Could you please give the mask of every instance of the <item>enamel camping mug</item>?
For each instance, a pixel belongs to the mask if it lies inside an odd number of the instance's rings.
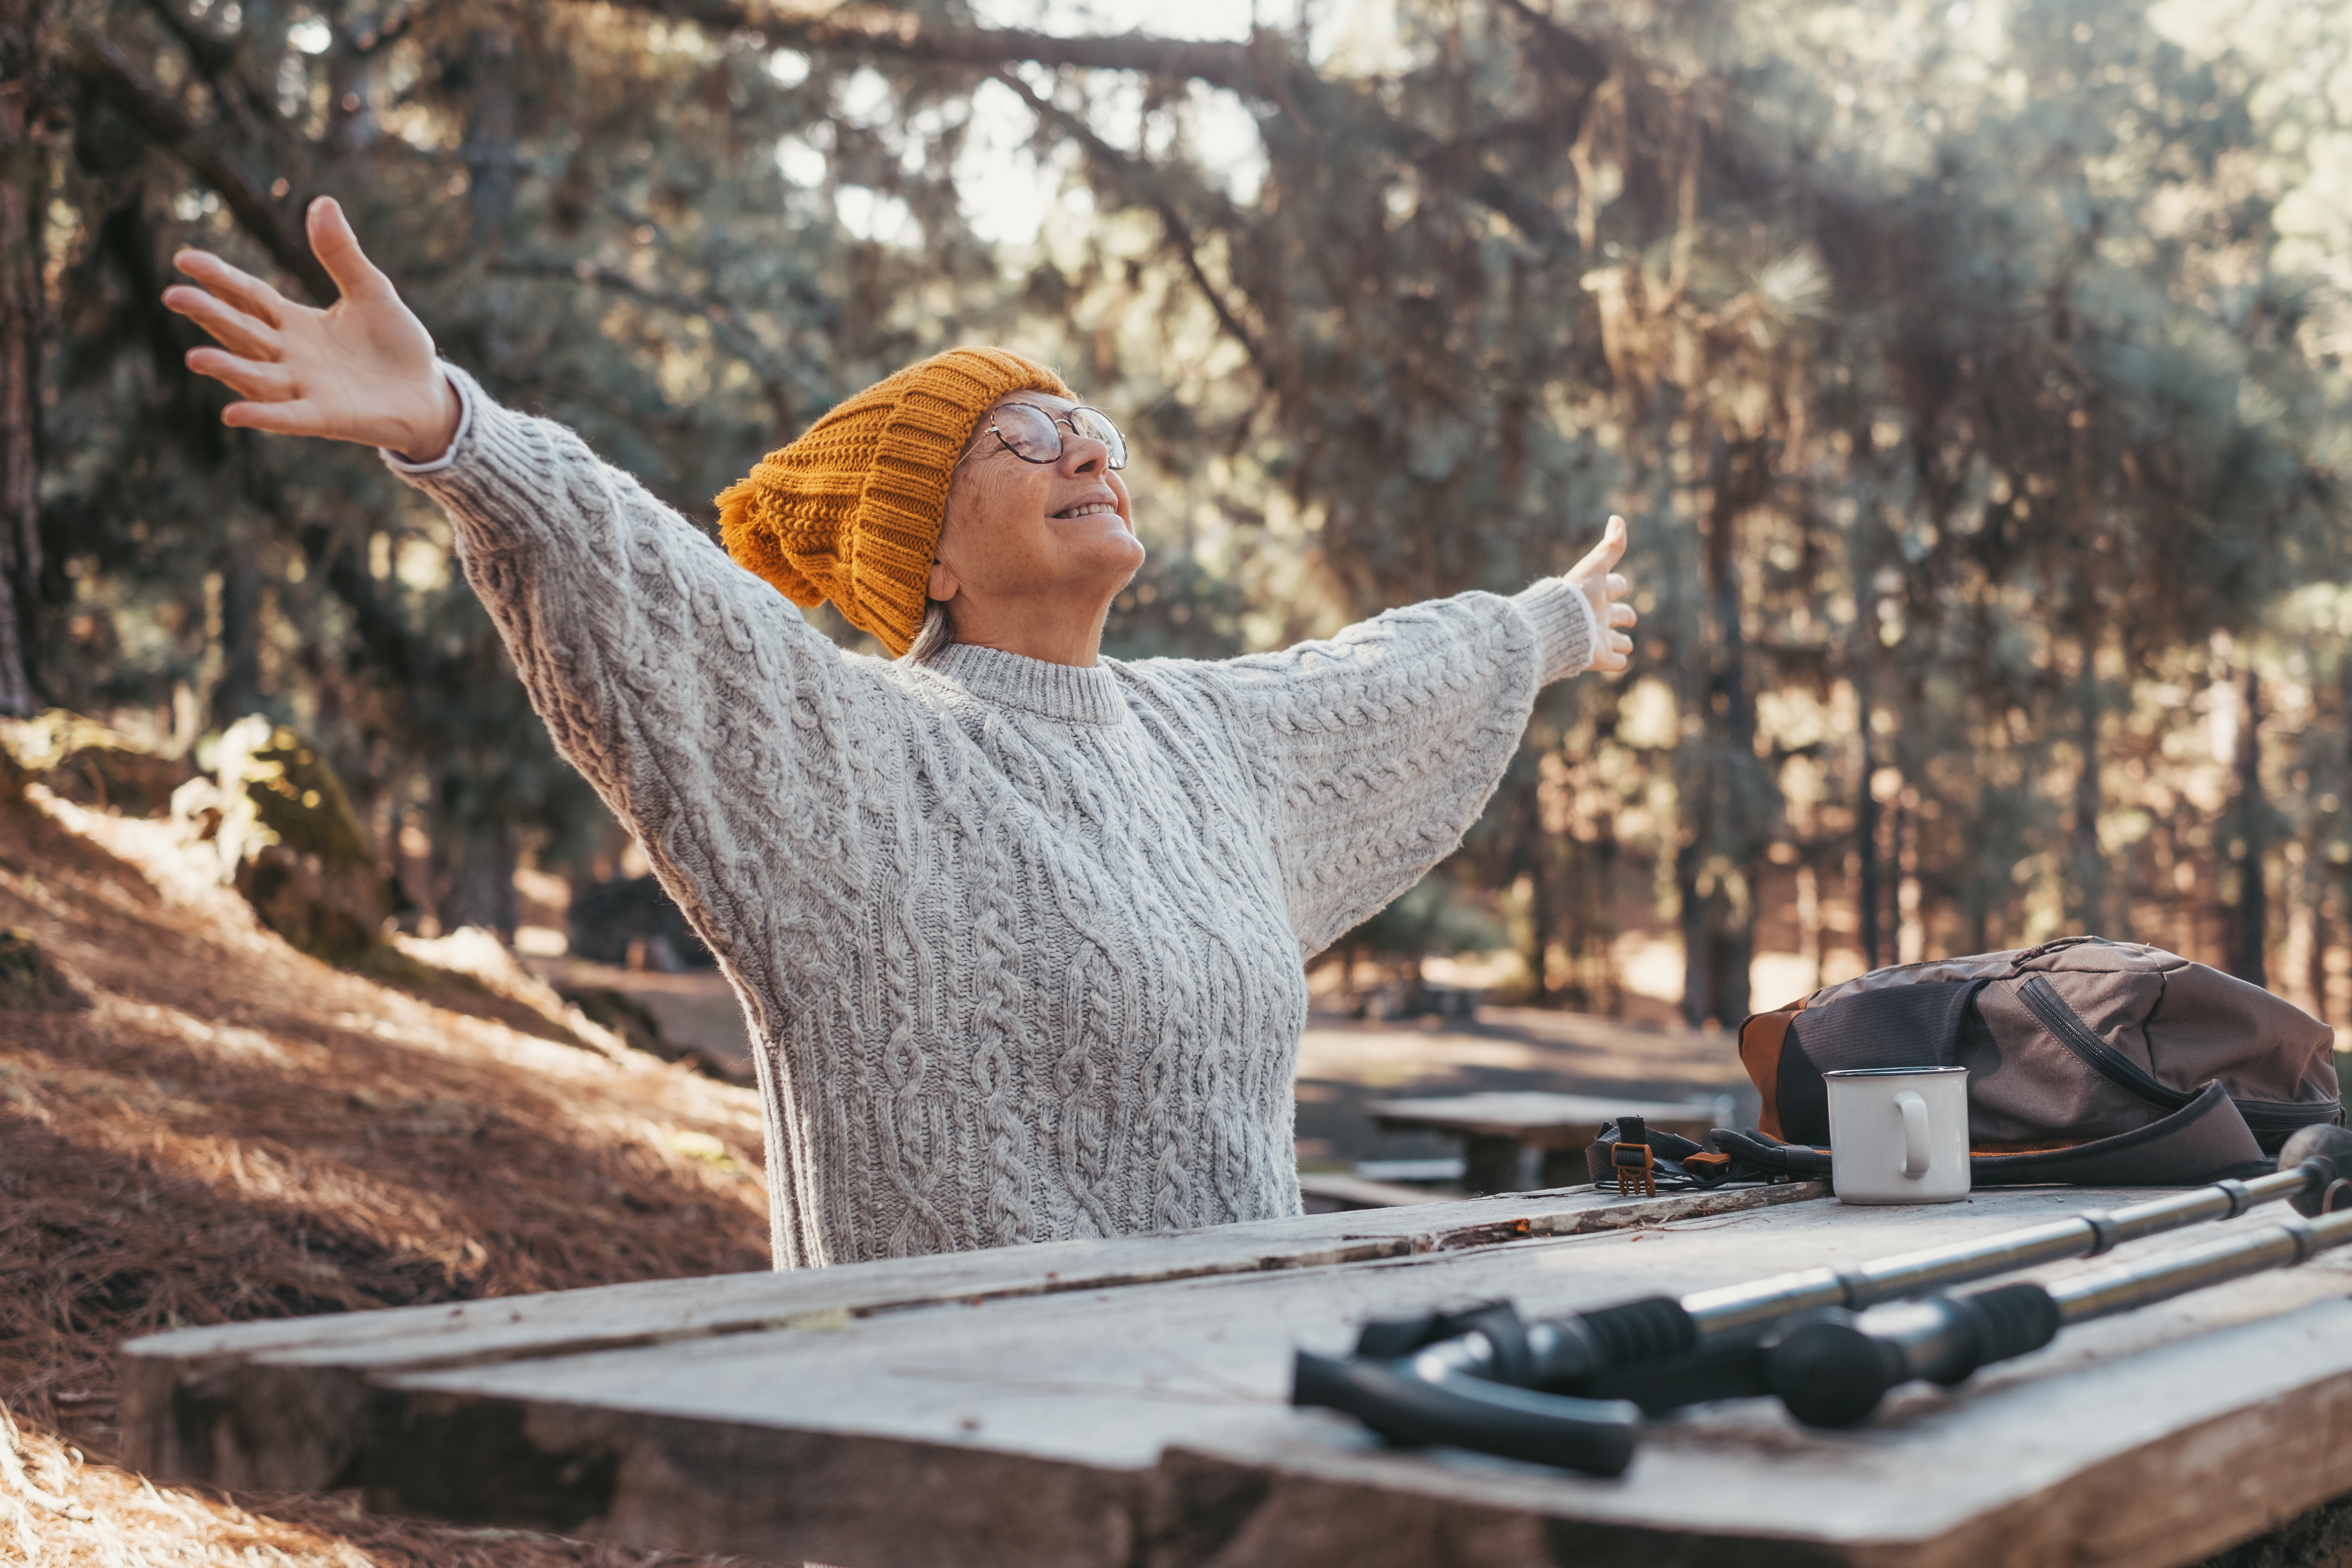
[[[1827,1088],[1833,1188],[1839,1200],[1852,1205],[1956,1202],[1969,1193],[1968,1071],[1959,1067],[1834,1070],[1822,1074]]]

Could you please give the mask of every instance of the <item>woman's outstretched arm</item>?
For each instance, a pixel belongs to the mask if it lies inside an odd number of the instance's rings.
[[[1536,695],[1545,683],[1589,668],[1615,673],[1628,668],[1634,616],[1625,579],[1614,571],[1627,541],[1623,520],[1612,517],[1602,542],[1566,576],[1547,579],[1509,598],[1476,592],[1391,611],[1323,640],[1276,653],[1213,663],[1153,663],[1135,668],[1196,685],[1222,706],[1255,780],[1303,955],[1312,955],[1396,897],[1457,846],[1489,798],[1520,744]]]
[[[699,531],[559,425],[504,409],[436,357],[430,335],[363,254],[336,205],[321,199],[308,215],[311,241],[344,297],[323,311],[286,300],[267,284],[204,252],[184,252],[178,265],[199,286],[171,289],[165,303],[209,331],[223,346],[193,350],[187,363],[240,394],[223,416],[231,426],[372,444],[451,516],[462,562],[558,747],[633,829],[713,951],[727,951],[744,866],[774,845],[780,816],[835,822],[852,794],[845,658],[779,593],[735,564]],[[824,862],[825,834],[816,832],[798,861],[816,869]]]

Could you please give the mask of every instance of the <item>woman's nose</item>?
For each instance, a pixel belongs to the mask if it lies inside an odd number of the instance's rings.
[[[1108,449],[1105,443],[1097,439],[1066,432],[1064,438],[1062,470],[1073,477],[1105,471],[1108,466]]]

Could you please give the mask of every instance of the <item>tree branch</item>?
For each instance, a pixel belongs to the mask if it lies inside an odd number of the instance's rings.
[[[1268,60],[1254,43],[1168,38],[1138,32],[1107,36],[1060,37],[1018,28],[951,28],[929,26],[912,13],[883,10],[860,11],[850,5],[816,12],[766,5],[756,0],[626,0],[633,7],[690,21],[715,31],[756,31],[772,44],[810,51],[887,54],[901,58],[996,68],[1021,62],[1084,68],[1118,69],[1192,78],[1262,98],[1270,96]]]
[[[1499,0],[1503,7],[1520,17],[1533,35],[1535,51],[1564,76],[1570,78],[1587,95],[1604,82],[1611,72],[1611,62],[1599,46],[1528,5],[1527,0]]]
[[[148,7],[180,43],[196,67],[211,81],[234,66],[237,50],[233,43],[211,36],[184,15],[172,0],[148,0]]]
[[[790,384],[761,344],[740,327],[722,308],[686,293],[648,285],[614,268],[584,260],[568,261],[555,257],[524,256],[496,260],[493,271],[523,276],[572,279],[625,293],[668,310],[705,321],[722,347],[748,366],[759,381],[781,431],[789,431],[795,419],[795,404]]]
[[[1160,216],[1169,244],[1177,250],[1194,285],[1204,297],[1223,330],[1241,344],[1262,376],[1271,384],[1273,377],[1259,343],[1205,272],[1192,239],[1192,226],[1163,195],[1150,191],[1139,197]],[[1106,142],[1084,120],[1058,108],[1008,68],[992,74],[1021,97],[1041,120],[1051,121],[1083,146],[1090,157],[1115,173],[1130,190],[1150,185],[1152,169]]]
[[[1024,29],[936,27],[906,12],[860,12],[849,5],[817,13],[768,8],[752,0],[623,0],[625,5],[725,31],[755,31],[770,42],[799,49],[970,66],[997,72],[1023,61],[1059,68],[1126,70],[1196,79],[1297,113],[1339,93],[1347,96],[1347,117],[1374,142],[1416,165],[1456,155],[1455,146],[1397,118],[1363,90],[1352,90],[1326,80],[1291,54],[1279,34],[1262,28],[1247,42],[1175,39],[1137,32],[1103,36],[1058,37]],[[1474,159],[1465,188],[1471,198],[1504,216],[1528,238],[1548,251],[1561,248],[1571,237],[1556,215]],[[1559,25],[1530,11],[1529,20],[1542,24],[1545,58],[1557,59],[1590,95],[1582,72],[1601,50]]]
[[[112,43],[84,27],[75,27],[68,37],[68,55],[74,69],[154,142],[219,194],[244,229],[323,307],[339,297],[331,278],[313,255],[295,216],[270,197],[232,153],[207,137],[173,98],[143,76]]]

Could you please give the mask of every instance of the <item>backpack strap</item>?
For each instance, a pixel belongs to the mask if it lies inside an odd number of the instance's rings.
[[[2004,1153],[1973,1152],[1970,1163],[1972,1186],[2053,1184],[2095,1186],[2171,1185],[2190,1186],[2268,1173],[2275,1164],[2266,1158],[2244,1118],[2219,1081],[2209,1083],[2186,1105],[2158,1121],[2120,1134],[2058,1149]]]
[[[1782,1133],[1778,1101],[1781,1054],[1790,1025],[1804,1005],[1803,998],[1773,1011],[1753,1015],[1741,1023],[1737,1044],[1743,1066],[1762,1099],[1758,1130],[1777,1140]]]
[[[1831,1152],[1826,1149],[1785,1142],[1761,1131],[1743,1131],[1728,1129],[1714,1129],[1710,1134],[1719,1150],[1731,1158],[1732,1180],[1816,1180],[1829,1177],[1832,1168]]]
[[[1712,1189],[1730,1180],[1763,1180],[1756,1173],[1738,1174],[1733,1160],[1697,1142],[1661,1130],[1644,1129],[1637,1140],[1627,1140],[1623,1123],[1605,1122],[1597,1140],[1586,1151],[1589,1175],[1597,1188],[1623,1191],[1645,1187],[1653,1196],[1657,1190]],[[1647,1144],[1651,1157],[1639,1171],[1628,1173],[1620,1153],[1631,1141]],[[1629,1186],[1623,1178],[1629,1173],[1634,1178]],[[1626,1118],[1626,1122],[1639,1122],[1639,1118]]]

